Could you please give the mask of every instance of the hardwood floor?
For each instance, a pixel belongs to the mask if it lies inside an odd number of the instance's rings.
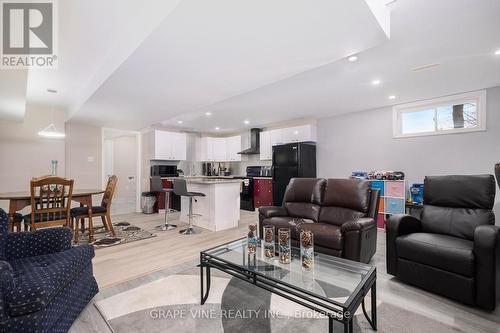
[[[114,216],[113,222],[126,221],[157,234],[155,238],[97,250],[94,262],[95,275],[101,290],[94,300],[99,300],[168,275],[188,269],[199,256],[200,251],[246,235],[247,225],[258,220],[257,213],[242,211],[240,224],[238,228],[220,232],[205,231],[196,235],[186,236],[178,234],[179,229],[163,232],[155,231],[154,227],[162,223],[162,215],[151,215],[133,214]],[[377,253],[371,263],[377,266],[377,299],[398,306],[468,332],[477,332],[500,333],[500,306],[492,313],[469,307],[405,284],[386,274],[385,263],[385,233],[380,229],[378,236]],[[69,332],[111,332],[94,306],[90,304],[83,312]],[[418,332],[418,327],[408,327],[408,332]],[[382,327],[378,332],[384,332]]]
[[[182,235],[178,232],[184,224],[178,220],[178,213],[174,214],[171,222],[178,225],[178,229],[167,231],[158,231],[154,228],[163,223],[163,215],[159,214],[146,215],[140,214],[117,215],[112,217],[113,223],[125,221],[158,235],[157,237],[107,248],[97,249],[94,261],[94,274],[101,289],[105,288],[160,270],[180,264],[199,257],[199,251],[246,236],[247,224],[259,221],[257,216],[254,212],[241,211],[241,220],[238,228],[219,232],[212,232],[197,228],[201,233],[193,235]]]

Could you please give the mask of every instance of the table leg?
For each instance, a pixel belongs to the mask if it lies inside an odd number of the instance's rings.
[[[371,291],[371,319],[368,315],[365,308],[365,303],[363,298],[362,305],[362,309],[365,317],[371,326],[373,330],[377,331],[377,318],[376,297],[376,281],[372,284]]]
[[[92,196],[89,196],[88,199],[88,210],[89,228],[89,243],[92,243],[94,240],[93,230],[92,211]]]
[[[74,234],[74,240],[75,244],[78,244],[79,240],[79,220],[76,216],[75,218],[72,218],[72,230]]]
[[[14,219],[15,213],[31,205],[31,200],[29,199],[10,199],[9,201],[8,222],[8,232],[10,233],[14,231],[14,226],[18,227],[17,228],[17,232],[21,232],[21,228],[22,222],[16,223],[14,223]]]
[[[206,273],[206,294],[204,291],[204,266],[200,255],[200,287],[201,301],[201,305],[203,305],[206,301],[207,300],[209,295],[211,278],[210,273],[210,267],[208,266],[205,267]]]
[[[372,317],[373,324],[372,326],[374,330],[377,330],[377,314],[376,295],[376,281],[375,281],[371,289],[371,299]]]
[[[14,217],[16,212],[16,208],[17,206],[15,200],[11,199],[9,202],[8,224],[8,232],[11,233],[14,231]]]
[[[329,333],[333,333],[334,332],[333,325],[334,327],[334,322],[333,318],[329,317],[329,331],[328,329]]]

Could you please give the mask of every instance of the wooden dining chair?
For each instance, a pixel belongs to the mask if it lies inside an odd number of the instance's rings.
[[[111,219],[110,212],[111,214],[111,208],[112,200],[116,187],[118,179],[116,175],[112,175],[114,176],[109,177],[104,195],[103,196],[100,206],[92,206],[92,217],[101,217],[102,223],[106,231],[110,231],[113,236],[115,236],[115,233]],[[86,218],[88,218],[88,207],[78,207],[71,209],[71,216],[74,230],[75,234],[75,242],[79,241],[78,240],[78,221],[83,224]],[[89,229],[94,226],[89,225]]]
[[[45,176],[38,178],[33,178],[30,183],[31,201],[31,214],[25,215],[24,220],[25,224],[29,226],[33,231],[39,228],[58,226],[70,226],[70,209],[74,180],[51,176]]]

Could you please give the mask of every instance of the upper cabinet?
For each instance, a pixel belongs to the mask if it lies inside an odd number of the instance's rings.
[[[271,135],[271,131],[263,131],[265,132],[260,132],[260,159],[263,160],[271,160],[272,158],[272,152]]]
[[[241,161],[241,155],[237,153],[242,150],[241,145],[241,136],[235,136],[231,137],[222,138],[216,137],[202,137],[199,142],[200,142],[200,155],[198,160],[202,161],[213,162]]]
[[[213,157],[214,161],[226,161],[227,159],[226,144],[226,138],[212,138],[213,148]]]
[[[187,139],[185,133],[171,132],[155,130],[149,134],[150,144],[150,150],[149,154],[151,160],[186,160]]]
[[[272,160],[272,146],[290,143],[299,142],[316,142],[316,133],[315,126],[308,124],[310,125],[305,125],[278,129],[266,131],[260,133],[260,160]]]
[[[225,138],[226,146],[226,160],[229,161],[241,161],[241,154],[237,154],[242,150],[242,140],[241,136],[232,136],[234,137],[229,137]]]
[[[287,128],[282,129],[282,140],[286,143],[303,142],[312,141],[316,141],[315,133],[314,129],[312,125],[304,125],[300,126]]]
[[[198,159],[201,161],[214,161],[213,146],[213,139],[215,138],[207,137],[202,137],[200,140],[200,155]]]
[[[184,133],[178,133],[172,132],[170,138],[171,136],[171,150],[172,154],[171,156],[172,160],[186,160],[187,150],[187,135]]]
[[[278,145],[286,143],[283,139],[283,130],[281,129],[275,129],[277,130],[273,130],[269,131],[270,139],[271,146]]]

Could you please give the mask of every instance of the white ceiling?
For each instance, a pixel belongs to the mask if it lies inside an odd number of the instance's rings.
[[[142,44],[109,78],[75,115],[74,121],[88,121],[111,126],[134,128],[143,127],[200,109],[286,79],[290,77],[365,50],[387,41],[387,36],[366,0],[315,0],[313,7],[309,0],[213,0],[209,1],[183,0],[178,6]],[[192,120],[189,125],[203,130],[204,120]]]
[[[500,85],[500,57],[493,54],[500,46],[500,0],[441,0],[437,1],[407,0],[316,0],[312,6],[309,0],[152,0],[140,2],[117,0],[76,0],[59,2],[61,26],[59,67],[58,71],[30,71],[27,86],[27,102],[50,103],[46,88],[58,88],[57,103],[68,111],[72,121],[126,129],[137,129],[157,123],[208,132],[219,126],[222,132],[244,128],[243,120],[250,120],[250,126],[264,126],[293,119],[330,116]],[[383,10],[371,7],[378,2],[390,2],[390,37]],[[0,74],[0,101],[16,94],[4,91],[2,82],[10,79],[3,70]],[[438,67],[416,72],[411,68],[432,63],[441,63]],[[359,58],[358,62],[348,62],[345,57],[356,52]],[[375,87],[371,84],[372,79],[381,79],[381,84]],[[388,95],[397,95],[396,100],[387,100]],[[211,112],[212,116],[206,117],[204,112]]]
[[[252,126],[264,126],[270,123],[307,116],[322,117],[377,108],[385,106],[475,90],[500,85],[500,56],[494,56],[495,50],[500,49],[500,1],[492,0],[471,1],[467,0],[434,1],[400,0],[392,6],[391,21],[391,41],[360,53],[358,62],[337,61],[230,99],[202,108],[193,121],[184,121],[183,125],[201,126],[205,123],[204,129],[212,130],[215,125],[223,129],[243,126],[243,118],[250,120]],[[440,63],[436,68],[414,72],[413,68],[432,63]],[[208,122],[203,116],[203,112],[212,112],[216,117]],[[381,83],[378,87],[370,84],[373,79],[380,79]],[[170,120],[172,124],[186,116],[180,115]],[[396,95],[396,100],[388,100],[389,95]]]
[[[52,103],[57,107],[67,110],[70,116],[75,112],[128,57],[176,6],[182,0],[148,0],[139,2],[135,1],[111,0],[72,0],[58,2],[59,20],[58,49],[58,68],[54,70],[40,69],[30,69],[27,90],[27,98],[29,103],[40,104]],[[57,95],[47,93],[48,88],[57,90]]]

